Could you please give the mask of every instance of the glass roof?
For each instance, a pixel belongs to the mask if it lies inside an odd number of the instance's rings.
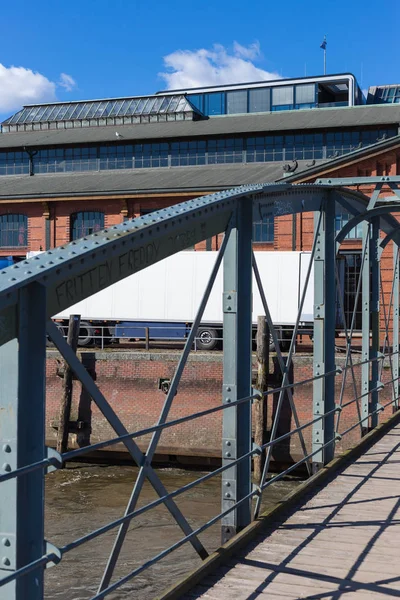
[[[3,126],[13,125],[32,124],[69,121],[90,121],[89,125],[113,124],[108,119],[131,117],[144,117],[188,114],[193,116],[193,113],[201,114],[189,101],[183,93],[178,95],[152,96],[76,102],[45,104],[27,106],[2,122]],[[141,121],[138,119],[133,122]]]

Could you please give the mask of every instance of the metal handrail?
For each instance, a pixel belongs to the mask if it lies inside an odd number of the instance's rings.
[[[330,410],[321,414],[314,407],[314,418],[303,424],[299,422],[290,390],[323,379],[327,380],[350,369],[354,371],[354,367],[385,360],[388,355],[382,355],[367,359],[355,364],[347,364],[348,357],[352,355],[348,346],[345,368],[338,367],[322,374],[291,383],[287,382],[289,372],[288,365],[283,366],[282,353],[277,352],[284,385],[262,392],[257,391],[243,398],[230,402],[226,400],[224,404],[167,422],[171,403],[180,382],[180,377],[196,333],[196,327],[192,328],[179,364],[174,376],[157,424],[133,433],[127,431],[114,411],[70,347],[66,344],[54,323],[48,323],[47,331],[83,386],[93,399],[115,431],[118,437],[59,455],[55,452],[44,459],[8,472],[0,477],[0,483],[49,467],[61,467],[66,461],[94,450],[117,444],[123,441],[139,468],[138,480],[144,481],[146,476],[158,494],[158,499],[137,509],[135,503],[141,488],[140,484],[136,495],[136,483],[132,493],[133,501],[128,504],[127,514],[59,548],[47,546],[44,555],[39,558],[33,552],[29,557],[36,559],[11,573],[0,581],[0,587],[49,563],[58,563],[64,554],[121,525],[110,560],[112,566],[108,576],[103,576],[99,591],[91,600],[99,600],[104,597],[178,548],[188,542],[192,543],[202,559],[207,553],[197,536],[245,503],[254,498],[260,499],[265,489],[286,476],[303,464],[309,465],[310,459],[321,453],[321,458],[315,460],[322,463],[330,459],[320,451],[332,446],[356,427],[368,421],[371,417],[391,405],[395,407],[398,399],[394,397],[384,405],[376,405],[377,394],[373,395],[374,410],[361,419],[359,410],[357,416],[359,420],[341,433],[336,433],[331,426],[320,444],[314,439],[312,452],[307,452],[303,436],[299,435],[303,452],[302,458],[278,474],[267,479],[267,467],[261,478],[260,483],[249,493],[250,486],[240,490],[238,485],[238,500],[223,508],[218,514],[193,531],[179,508],[173,501],[175,497],[214,477],[226,472],[247,460],[246,470],[250,465],[250,458],[286,440],[319,422],[331,417],[328,423],[334,422],[332,415],[339,414],[346,408],[358,400],[380,390],[389,383],[400,380],[398,376],[385,383],[375,387],[360,395],[354,390],[356,397],[344,404],[332,408],[333,396],[328,398]],[[239,198],[253,199],[255,195],[267,195],[266,186],[247,186],[235,192],[223,192],[209,198],[186,203],[183,208],[179,206],[160,211],[151,216],[145,217],[140,222],[124,224],[107,231],[91,236],[77,245],[54,250],[35,260],[34,267],[25,262],[28,267],[15,265],[12,272],[1,272],[0,290],[1,318],[17,316],[15,322],[11,320],[11,326],[9,330],[2,329],[1,345],[18,336],[21,344],[25,343],[25,356],[28,349],[33,353],[32,334],[24,324],[24,312],[26,305],[25,288],[31,287],[29,299],[32,305],[41,292],[49,301],[46,311],[32,310],[32,314],[37,315],[43,331],[45,320],[55,313],[51,308],[57,299],[61,311],[71,299],[70,294],[74,291],[76,301],[87,294],[87,290],[71,287],[71,276],[78,278],[84,276],[86,265],[102,267],[107,246],[110,255],[115,258],[127,256],[126,251],[128,242],[135,244],[135,240],[145,240],[164,239],[159,222],[163,221],[166,227],[170,227],[165,243],[170,243],[170,232],[173,227],[177,235],[182,235],[181,230],[185,231],[182,223],[191,215],[199,221],[204,218],[215,224],[215,212],[219,212],[224,232],[228,223],[237,225],[236,218],[240,219],[240,210],[235,216],[236,202]],[[246,442],[246,452],[238,458],[226,460],[222,466],[188,484],[168,493],[160,482],[160,486],[152,464],[152,458],[158,438],[157,434],[169,428],[230,408],[237,407],[257,399],[262,401],[270,395],[280,393],[280,403],[287,392],[295,420],[296,428],[276,438],[279,410],[275,417],[273,434],[268,442],[251,447],[250,432]],[[134,518],[162,504],[166,505],[185,534],[182,538],[111,585],[110,581],[118,556],[118,537],[123,530],[127,531],[127,524]],[[215,276],[215,271],[221,262],[223,252],[221,252],[214,267],[214,275],[211,276],[197,314],[195,323],[199,325]],[[142,453],[134,439],[151,433],[154,434],[146,452]],[[244,380],[250,385],[250,360],[247,369],[241,372],[240,377],[234,376],[233,380],[238,382],[237,390]],[[107,285],[120,280],[127,276],[129,270],[117,269]],[[23,408],[27,405],[30,390],[23,389],[21,393]],[[291,186],[285,185],[273,188],[278,197],[282,190],[284,196]],[[306,186],[300,190],[303,204],[303,193],[314,190],[315,186]],[[174,253],[178,247],[175,242],[172,247],[166,246],[165,253]],[[22,464],[29,461],[30,455],[21,453],[19,457]],[[391,221],[382,216],[382,223],[390,230]],[[36,436],[42,436],[41,429],[37,427],[32,430]],[[288,362],[291,362],[293,348],[295,343],[293,338]],[[324,356],[320,344],[317,348],[317,356]],[[46,286],[31,286],[30,283],[45,282]],[[33,362],[34,368],[39,372],[40,362]],[[224,238],[221,250],[225,248],[229,235]],[[231,364],[236,363],[236,355],[230,355]],[[235,331],[232,325],[227,329],[230,336]],[[222,225],[218,224],[214,226],[219,229],[215,234],[221,233]],[[203,216],[203,212],[214,211],[213,215]],[[104,281],[99,279],[96,285],[102,287]],[[43,373],[41,373],[40,386],[44,385]],[[251,230],[250,210],[247,224]],[[28,361],[17,365],[31,366]],[[271,325],[275,343],[277,337]],[[366,411],[367,403],[363,403],[364,415]],[[44,454],[38,453],[35,458],[41,458]],[[19,543],[26,539],[17,536]],[[239,246],[231,245],[232,256],[233,250]],[[265,315],[269,314],[268,305],[265,309]],[[326,191],[317,188],[323,196]],[[251,243],[251,235],[248,235],[249,247]],[[324,360],[318,357],[315,364]],[[329,363],[332,368],[335,364],[333,360]],[[248,276],[250,273],[249,263],[247,264]],[[42,539],[41,531],[36,537]],[[336,418],[337,430],[340,421]],[[227,267],[228,280],[231,275]],[[328,198],[324,196],[323,201],[325,204]],[[331,323],[330,335],[334,329]],[[245,472],[241,465],[239,472]],[[42,388],[38,385],[38,395]],[[44,358],[43,345],[41,358]],[[204,235],[202,230],[197,236]],[[38,269],[32,273],[31,268]],[[390,356],[399,353],[395,351]],[[225,428],[225,434],[230,429]],[[246,485],[251,482],[248,478]],[[348,335],[345,340],[349,342]],[[245,391],[250,391],[248,386]]]
[[[359,398],[355,398],[341,407],[337,407],[297,428],[273,440],[253,449],[239,458],[196,480],[126,515],[58,549],[60,556],[50,553],[12,573],[0,581],[0,587],[37,568],[51,562],[59,562],[60,558],[66,553],[120,525],[160,505],[168,498],[173,498],[216,476],[249,457],[259,453],[267,448],[279,443],[295,434],[332,414],[340,411]],[[250,498],[263,493],[266,488],[278,481],[303,464],[319,452],[320,448],[304,457],[267,481],[261,488],[257,488],[228,509],[220,513],[198,528],[145,563],[105,589],[91,599],[98,600],[104,597],[187,542],[210,527]],[[254,395],[192,415],[128,435],[132,437],[137,437],[145,433],[173,426],[186,421],[249,401],[260,397],[259,393]],[[55,466],[60,466],[59,461],[54,457],[50,457],[41,461],[6,474],[0,478],[0,482],[50,465]],[[386,407],[394,404],[391,400],[351,426],[321,446],[323,448],[327,447],[335,442],[351,431],[361,423],[367,421],[372,414],[383,411]],[[63,461],[79,454],[77,451],[72,451],[61,456]],[[319,377],[334,376],[342,371],[338,369]],[[100,445],[94,445],[80,450],[88,451]],[[295,384],[301,385],[314,379],[308,379]],[[273,389],[267,393],[276,393],[277,389]],[[120,438],[109,441],[116,443]],[[294,383],[289,385],[294,388]]]

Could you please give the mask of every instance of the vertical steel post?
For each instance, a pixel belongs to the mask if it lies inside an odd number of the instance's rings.
[[[379,247],[380,236],[379,217],[375,217],[371,222],[370,254],[371,268],[371,291],[370,295],[371,301],[370,307],[371,319],[371,333],[372,331],[370,358],[371,358],[371,388],[370,400],[371,422],[371,428],[375,428],[378,424],[379,418],[377,411],[379,399],[379,392],[377,388],[379,383],[379,363],[378,359],[380,346],[380,325],[379,321],[380,317],[380,245]]]
[[[363,242],[366,246],[362,275],[362,359],[364,363],[361,368],[361,392],[362,396],[361,409],[362,425],[364,433],[378,424],[378,414],[373,411],[377,411],[379,393],[376,389],[379,382],[379,366],[378,362],[379,344],[379,296],[380,290],[379,224],[379,218],[373,218],[370,225],[366,222],[363,223]],[[368,417],[372,412],[370,424]],[[373,334],[370,340],[370,330]]]
[[[1,411],[0,444],[0,473],[10,471],[43,459],[45,455],[44,433],[45,411],[45,359],[46,345],[45,290],[39,283],[34,283],[20,290],[18,310],[18,338],[0,347],[0,407]],[[0,509],[0,578],[42,557],[44,552],[44,472],[40,469],[26,475],[1,484]],[[0,589],[0,597],[5,600],[43,600],[43,566]]]
[[[397,410],[399,406],[399,389],[400,391],[398,376],[399,378],[399,299],[399,246],[393,241],[393,316],[392,320],[393,332],[392,336],[393,370],[394,385],[393,386],[393,411]]]
[[[232,229],[225,253],[224,260],[223,325],[224,346],[223,381],[223,403],[227,405],[231,402],[251,395],[252,293],[252,201],[244,197],[238,205],[236,226]],[[223,411],[222,458],[225,465],[249,452],[252,446],[251,429],[251,403],[250,401]],[[225,511],[250,494],[252,488],[251,475],[251,459],[248,457],[222,474],[222,511]],[[250,497],[222,519],[222,543],[226,541],[251,522],[251,502]]]
[[[322,202],[323,219],[318,230],[317,226],[319,218],[318,212],[314,214],[315,235],[317,236],[314,263],[314,346],[313,369],[315,378],[335,369],[335,301],[336,297],[335,288],[335,203],[334,196],[329,196]],[[334,412],[327,417],[316,422],[313,427],[312,451],[317,453],[313,456],[313,470],[317,471],[321,466],[329,462],[334,457]],[[335,394],[334,375],[322,378],[313,381],[313,419],[335,408]],[[324,447],[328,442],[332,442],[328,446]]]
[[[362,236],[364,252],[364,259],[362,267],[362,353],[361,380],[361,407],[362,429],[364,435],[368,430],[369,401],[370,377],[370,363],[368,362],[370,358],[370,290],[371,286],[370,275],[370,266],[371,262],[370,255],[371,250],[370,237],[370,224],[364,220],[362,227]]]

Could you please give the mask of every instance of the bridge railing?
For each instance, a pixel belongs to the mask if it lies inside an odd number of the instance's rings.
[[[0,529],[1,537],[0,590],[6,600],[44,599],[44,567],[60,563],[67,553],[115,528],[119,528],[94,600],[104,598],[187,542],[202,560],[209,555],[199,535],[220,520],[223,542],[233,536],[259,515],[263,491],[303,464],[310,473],[330,461],[344,436],[359,428],[361,434],[377,424],[379,414],[391,405],[397,411],[399,394],[398,351],[399,280],[398,223],[392,214],[399,206],[378,203],[383,183],[381,178],[369,203],[363,195],[338,187],[334,181],[317,186],[250,186],[189,202],[137,219],[26,261],[0,273],[0,398],[2,467],[0,473]],[[224,239],[156,425],[134,432],[126,430],[115,406],[106,398],[49,317],[67,307],[170,254],[224,231]],[[296,380],[294,351],[302,307],[312,271],[309,267],[288,355],[280,350],[263,287],[274,283],[261,281],[252,250],[252,214],[281,216],[308,211],[316,213],[312,259],[314,274],[314,364],[312,376]],[[122,442],[140,469],[123,516],[59,548],[44,539],[44,476],[47,468],[57,469],[76,457]],[[50,338],[116,434],[112,439],[60,454],[44,446],[46,334]],[[176,419],[167,420],[209,296],[222,261],[224,265],[223,311],[224,315],[224,371],[221,405]],[[222,412],[222,467],[178,489],[168,493],[152,463],[163,430]],[[365,275],[357,288],[363,304],[363,343],[361,361],[355,359],[352,343],[353,325],[346,332],[345,354],[340,365],[335,355],[336,249],[348,226],[335,238],[335,206],[337,202],[354,214],[354,222],[366,221],[362,255]],[[115,571],[131,519],[164,504],[183,534],[180,539],[116,580]],[[281,375],[281,384],[262,393],[252,388],[251,315],[252,269],[276,346],[276,359]],[[222,511],[194,530],[174,499],[210,478],[222,476]],[[379,269],[380,249],[389,239],[394,241],[393,289],[384,311],[384,340],[379,336]],[[252,444],[252,401],[274,402],[274,413],[268,438],[260,447]],[[271,477],[270,468],[273,448],[297,438],[300,457],[285,470]],[[311,419],[300,414],[297,394],[302,388],[312,392]],[[261,480],[253,487],[250,458],[261,454],[266,456]],[[145,479],[149,481],[159,498],[137,508]],[[294,425],[292,430],[281,433],[279,423],[288,409]],[[146,451],[142,453],[135,440],[146,435],[151,437]],[[390,389],[390,399],[378,402],[385,389]],[[388,182],[397,191],[397,180]],[[349,420],[343,416],[355,408]],[[387,234],[381,243],[380,230]]]

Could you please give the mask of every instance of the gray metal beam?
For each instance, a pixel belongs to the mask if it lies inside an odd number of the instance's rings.
[[[358,177],[336,178],[321,178],[316,180],[317,185],[347,186],[364,185],[369,185],[377,183],[384,183],[389,182],[396,183],[400,183],[400,176],[375,176],[373,177]]]
[[[0,347],[0,411],[1,417],[0,440],[0,475],[17,468],[17,444],[18,376],[18,343],[15,339]],[[6,577],[10,572],[16,570],[16,548],[17,514],[16,508],[17,502],[17,480],[11,480],[1,484],[0,507],[0,539],[4,541],[0,547],[0,579]],[[15,600],[16,596],[15,581],[0,589],[2,600]]]
[[[238,206],[236,226],[231,232],[224,257],[223,327],[224,349],[223,387],[223,403],[227,404],[231,402],[251,395],[251,360],[252,324],[252,203],[243,201]],[[247,402],[224,411],[223,418],[222,453],[224,466],[250,451],[252,446],[251,427],[251,402]],[[252,490],[251,475],[251,459],[248,457],[222,474],[222,512],[248,496]],[[238,507],[222,519],[222,543],[226,541],[251,522],[251,501],[249,497]]]
[[[370,279],[371,261],[370,255],[371,251],[370,234],[371,226],[368,222],[364,222],[362,226],[362,236],[364,251],[364,258],[362,267],[362,353],[361,380],[361,414],[363,425],[363,431],[365,434],[368,430],[369,400],[370,378],[371,366],[369,362],[370,356],[370,303],[371,283]]]
[[[46,305],[45,289],[35,282],[20,291],[18,340],[12,340],[0,348],[0,410],[1,414],[0,441],[0,474],[43,460],[46,454],[44,440],[45,407]],[[24,476],[10,480],[2,484],[0,499],[0,578],[42,557],[45,553],[44,540],[44,474],[41,469]],[[43,565],[2,588],[0,595],[3,600],[43,600]]]
[[[334,196],[327,198],[322,207],[323,215],[322,222],[318,230],[319,214],[314,215],[316,243],[316,249],[314,261],[314,348],[313,367],[314,377],[335,370],[335,215],[335,205]],[[313,458],[313,467],[315,471],[332,459],[334,455],[334,412],[324,419],[320,420],[313,424],[312,441],[312,451],[316,453]],[[313,419],[335,409],[335,393],[334,376],[316,379],[313,383]],[[332,440],[332,443],[323,449],[323,446]]]
[[[379,218],[374,218],[371,223],[370,253],[369,253],[371,269],[370,311],[371,325],[371,347],[370,351],[371,367],[371,380],[370,387],[371,391],[370,398],[371,428],[375,428],[378,425],[379,417],[377,412],[379,396],[378,386],[379,380],[379,365],[378,358],[380,346],[380,250],[379,245],[380,239]]]
[[[368,215],[363,225],[364,262],[362,266],[362,355],[364,363],[361,368],[361,413],[363,425],[362,430],[365,434],[371,427],[375,427],[378,423],[378,413],[377,413],[379,393],[377,389],[379,378],[379,365],[378,361],[379,345],[379,310],[380,288],[380,216],[394,208],[387,206],[376,207],[383,184],[381,179],[377,183],[368,205]],[[339,234],[342,235],[348,223]],[[399,205],[394,205],[397,211]],[[370,423],[368,417],[371,413]],[[370,331],[372,335],[370,340]]]
[[[399,270],[400,266],[399,255],[399,246],[393,242],[393,298],[392,325],[393,329],[392,340],[393,364],[393,376],[394,380],[393,385],[393,410],[397,410],[399,407],[399,393],[400,389],[399,378],[399,311],[400,307],[399,302]]]

